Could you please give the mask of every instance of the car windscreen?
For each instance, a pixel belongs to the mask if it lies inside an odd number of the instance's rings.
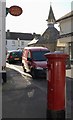
[[[12,52],[12,56],[15,57],[21,57],[22,56],[22,52],[20,51],[18,52]]]
[[[32,54],[32,59],[36,61],[46,61],[46,57],[43,55],[49,52],[51,51],[46,50],[48,51],[44,50],[46,51],[40,51],[42,50],[38,51],[33,51]]]

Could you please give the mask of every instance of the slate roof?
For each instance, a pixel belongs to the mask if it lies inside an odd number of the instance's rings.
[[[59,39],[60,38],[70,37],[73,36],[73,32],[72,32],[70,33],[69,33],[61,35],[60,35]]]
[[[50,6],[49,15],[48,14],[48,19],[46,20],[48,23],[51,22],[55,23],[56,21],[52,8],[51,4]]]
[[[19,38],[21,40],[31,40],[35,37],[30,33],[23,33],[11,32],[6,32],[6,39],[10,39],[13,40],[11,39],[16,40]]]
[[[59,31],[54,27],[48,27],[44,33],[43,33],[42,37],[40,37],[38,42],[36,43],[39,44],[43,44],[52,43],[56,42],[59,37]],[[47,33],[49,35],[49,39],[44,38],[44,35]]]
[[[73,11],[72,11],[68,13],[57,20],[55,21],[58,22],[65,19],[72,17],[73,17]]]

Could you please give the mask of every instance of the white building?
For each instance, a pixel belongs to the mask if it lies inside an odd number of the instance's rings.
[[[57,45],[58,49],[60,49],[69,54],[70,56],[71,61],[73,58],[73,11],[72,11],[68,13],[56,21],[57,22],[59,23],[60,31],[60,37],[59,37]]]
[[[33,39],[33,35],[30,33],[23,33],[11,32],[8,30],[7,29],[6,36],[6,46],[7,50],[15,50],[20,48],[21,49],[22,49],[27,46],[28,43]]]

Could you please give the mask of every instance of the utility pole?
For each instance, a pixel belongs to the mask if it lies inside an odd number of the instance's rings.
[[[4,0],[0,0],[0,120],[2,119],[2,81],[5,82],[6,82],[6,47],[5,49],[6,42],[6,38],[5,27],[5,23],[6,9],[6,1]]]
[[[6,1],[4,0],[0,0],[0,73],[2,76],[3,83],[4,82],[6,82],[6,38],[5,25],[6,9]]]

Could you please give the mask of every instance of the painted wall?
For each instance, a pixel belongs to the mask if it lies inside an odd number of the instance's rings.
[[[7,40],[6,45],[7,50],[15,50],[19,48],[23,48],[27,46],[27,44],[31,41],[29,40],[19,40],[21,41],[15,40]]]
[[[64,20],[63,20],[59,22],[60,26],[60,35],[61,35],[73,32],[73,26],[72,28],[73,24],[72,26],[73,22],[73,18],[69,18]]]

